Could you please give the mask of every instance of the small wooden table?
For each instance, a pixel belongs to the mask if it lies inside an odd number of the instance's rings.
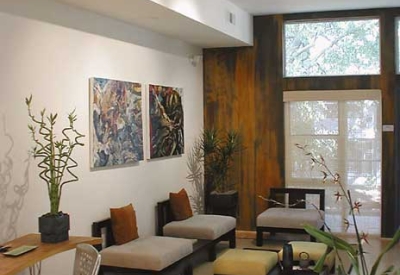
[[[102,239],[96,237],[74,236],[70,236],[68,241],[57,243],[42,243],[40,240],[40,234],[30,234],[26,235],[6,243],[6,244],[11,246],[10,250],[23,245],[33,245],[38,246],[37,248],[20,256],[14,257],[6,256],[0,253],[0,275],[12,275],[34,265],[43,260],[54,255],[71,249],[75,249],[78,244],[85,243],[93,245],[97,245],[102,243]]]

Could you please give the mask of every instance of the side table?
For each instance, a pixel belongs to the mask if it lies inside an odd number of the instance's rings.
[[[29,234],[5,243],[11,246],[12,249],[25,245],[37,246],[37,248],[20,256],[14,257],[6,256],[0,253],[0,275],[13,275],[29,267],[31,274],[40,274],[41,268],[40,262],[45,259],[54,255],[71,249],[75,249],[78,244],[83,243],[94,245],[101,244],[102,238],[81,236],[70,236],[68,241],[56,243],[42,243],[40,239],[40,234]]]

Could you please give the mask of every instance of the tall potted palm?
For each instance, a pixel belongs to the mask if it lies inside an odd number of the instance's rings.
[[[40,170],[39,177],[46,183],[50,206],[50,211],[39,218],[39,231],[41,234],[41,242],[54,243],[68,240],[69,236],[69,215],[59,210],[63,186],[68,183],[78,181],[78,177],[71,170],[78,166],[77,162],[72,158],[72,154],[76,146],[84,146],[79,140],[85,136],[76,130],[74,123],[77,119],[74,111],[68,114],[69,125],[63,128],[61,138],[56,139],[54,127],[56,123],[57,113],[51,113],[47,115],[45,108],[40,112],[40,116],[36,117],[32,112],[31,104],[32,102],[32,96],[24,100],[25,101],[32,124],[28,125],[34,145],[33,150],[33,157],[39,160],[38,166]]]
[[[239,134],[235,131],[222,132],[215,129],[204,129],[192,150],[196,153],[191,155],[196,156],[197,162],[203,162],[204,172],[204,176],[205,210],[209,213],[236,216],[238,199],[238,193],[236,189],[236,183],[231,176],[231,169],[234,163],[235,157],[242,149],[242,142]],[[193,179],[197,177],[192,173],[198,173],[198,169],[190,169],[189,179]],[[189,167],[193,167],[192,162]]]

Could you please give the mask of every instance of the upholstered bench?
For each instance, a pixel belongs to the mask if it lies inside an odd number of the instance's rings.
[[[194,250],[199,246],[197,240],[168,237],[153,236],[143,237],[139,236],[137,228],[135,211],[132,204],[119,208],[110,208],[110,218],[92,223],[92,236],[103,238],[102,244],[96,247],[100,251],[102,258],[99,274],[103,274],[109,271],[113,273],[127,273],[176,274],[193,275],[193,270],[190,258]]]
[[[276,233],[296,233],[305,234],[304,225],[308,224],[320,229],[324,228],[325,191],[322,189],[310,189],[288,188],[271,188],[270,191],[269,204],[269,208],[264,211],[257,216],[256,222],[257,238],[256,242],[257,246],[262,246],[263,240],[263,232],[270,232],[272,235]],[[317,206],[318,210],[314,208],[307,209],[306,206],[307,195],[317,195],[319,202]],[[282,207],[282,205],[288,206],[290,207]],[[312,236],[310,240],[314,240]]]
[[[181,189],[178,193],[169,193],[169,199],[158,203],[157,208],[158,217],[157,224],[157,235],[164,236],[184,238],[194,239],[198,240],[194,247],[194,254],[203,253],[203,251],[208,252],[208,261],[214,261],[216,257],[216,244],[221,241],[229,241],[229,248],[236,248],[236,219],[229,216],[215,215],[193,214],[190,204],[188,196],[185,190]]]
[[[162,274],[171,270],[175,270],[179,266],[185,275],[191,275],[193,272],[192,265],[188,259],[193,251],[193,246],[194,240],[184,239],[169,237],[152,236],[146,237],[141,237],[121,245],[116,245],[113,235],[111,219],[105,219],[105,220],[94,222],[92,226],[92,236],[100,237],[104,237],[104,247],[97,247],[101,254],[102,258],[99,275],[109,271],[111,272],[124,273],[139,272],[137,273],[150,272],[156,274]],[[105,232],[105,236],[102,236],[102,232]]]
[[[293,261],[296,265],[300,262],[301,254],[305,252],[307,256],[311,266],[315,264],[322,256],[326,252],[328,248],[326,244],[314,242],[298,241],[292,241],[288,243],[292,246],[293,256]],[[325,274],[329,273],[334,273],[335,269],[335,253],[332,249],[327,255],[324,262],[324,266]],[[283,255],[283,249],[278,252],[279,261],[282,261]]]
[[[319,212],[314,209],[282,208],[277,207],[275,208],[270,208],[265,211],[258,216],[256,222],[258,227],[271,227],[279,229],[301,229],[301,231],[306,223],[317,228],[321,228],[324,224],[323,215],[324,217],[324,212],[322,211]]]
[[[160,271],[164,269],[192,253],[193,249],[193,244],[192,240],[168,237],[150,236],[151,237],[139,238],[122,245],[113,245],[104,249],[100,252],[102,259],[101,265],[105,266],[110,266],[134,269]]]
[[[280,274],[280,269],[278,261],[278,255],[276,252],[256,250],[229,249],[229,250],[216,259],[213,265],[214,274],[223,275],[265,275]]]

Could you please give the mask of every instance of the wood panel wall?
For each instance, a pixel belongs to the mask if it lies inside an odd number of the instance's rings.
[[[284,119],[282,98],[284,90],[341,89],[382,89],[382,106],[383,124],[395,124],[394,90],[396,85],[400,85],[399,78],[395,72],[395,17],[400,15],[400,8],[394,9],[382,9],[301,14],[258,16],[254,18],[254,47],[208,49],[204,49],[204,127],[216,127],[222,129],[238,129],[243,137],[246,149],[240,155],[235,171],[235,178],[240,181],[239,189],[240,209],[238,223],[238,228],[244,230],[254,230],[256,216],[268,206],[258,196],[268,196],[268,188],[284,186]],[[381,74],[376,76],[307,77],[301,78],[283,78],[282,43],[282,28],[285,20],[294,20],[324,18],[357,17],[360,16],[373,16],[381,18]],[[382,236],[391,236],[398,225],[395,218],[394,202],[400,198],[394,175],[394,132],[383,132],[382,171]]]

